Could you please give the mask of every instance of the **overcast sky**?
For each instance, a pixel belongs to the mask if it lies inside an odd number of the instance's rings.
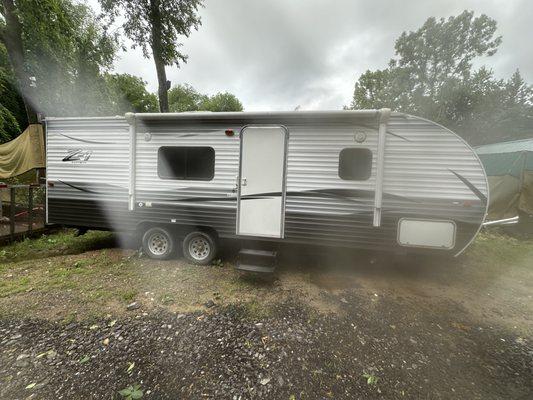
[[[183,51],[189,55],[189,62],[179,67],[167,67],[167,75],[172,84],[189,83],[201,92],[212,94],[221,91],[231,91],[242,101],[246,110],[291,110],[300,105],[302,109],[339,109],[350,103],[354,84],[359,75],[368,69],[383,68],[393,55],[394,40],[405,30],[417,30],[429,16],[446,17],[459,14],[465,9],[473,10],[477,15],[484,13],[497,20],[503,42],[497,54],[479,62],[492,68],[498,77],[507,77],[518,67],[529,83],[533,83],[533,22],[533,0],[242,0],[205,0],[205,7],[201,10],[202,26],[188,38],[184,38]],[[114,70],[141,76],[148,84],[149,90],[156,91],[157,81],[153,60],[143,58],[141,50],[130,50],[121,53]],[[97,7],[97,0],[89,0],[90,4]]]

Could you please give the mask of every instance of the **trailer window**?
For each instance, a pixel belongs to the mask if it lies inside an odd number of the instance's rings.
[[[344,148],[339,155],[339,166],[338,173],[340,178],[344,180],[366,180],[370,178],[372,166],[372,153],[369,149],[363,148]]]
[[[215,150],[210,147],[177,147],[165,146],[158,149],[158,164],[157,168],[159,177],[163,179],[190,180],[212,180],[214,176]]]

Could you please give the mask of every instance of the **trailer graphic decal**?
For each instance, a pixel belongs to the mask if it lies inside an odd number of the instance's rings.
[[[88,161],[92,154],[92,150],[74,149],[76,150],[70,150],[67,155],[61,160],[64,162],[81,163],[85,163]]]

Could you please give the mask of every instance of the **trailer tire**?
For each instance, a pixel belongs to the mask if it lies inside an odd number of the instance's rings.
[[[160,227],[154,227],[147,230],[142,237],[142,245],[143,251],[149,258],[156,259],[168,259],[174,254],[176,245],[172,233],[167,229]]]
[[[198,265],[207,265],[211,263],[215,257],[218,249],[216,237],[208,232],[202,231],[192,231],[184,239],[182,245],[183,254],[188,261]]]

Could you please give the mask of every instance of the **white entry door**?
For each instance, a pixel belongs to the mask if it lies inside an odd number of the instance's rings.
[[[238,206],[237,235],[282,238],[283,234],[285,190],[284,180],[285,176],[285,167],[287,132],[285,128],[278,126],[251,126],[243,129],[241,135],[240,182],[239,187]]]

